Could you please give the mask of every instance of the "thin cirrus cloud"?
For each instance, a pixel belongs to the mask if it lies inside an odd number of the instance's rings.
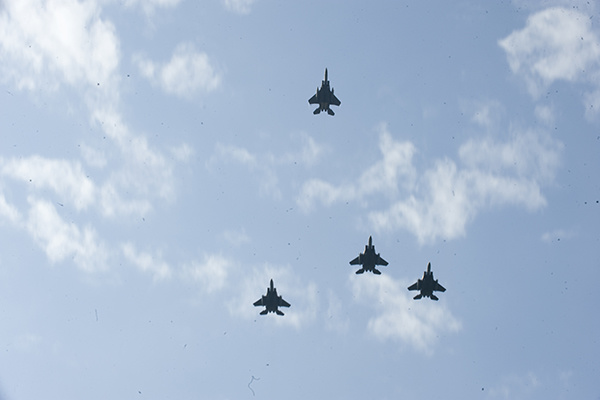
[[[595,88],[585,94],[584,99],[587,117],[597,114],[600,107],[600,41],[597,33],[593,27],[591,18],[587,15],[572,9],[553,7],[536,13],[529,17],[524,28],[513,32],[505,38],[498,42],[500,46],[506,53],[509,65],[513,73],[524,78],[527,85],[529,92],[534,98],[538,98],[554,81],[561,80],[572,82],[590,83]]]
[[[302,209],[309,213],[318,202],[326,206],[343,201],[361,201],[383,193],[392,194],[389,208],[369,212],[368,219],[376,230],[389,230],[404,229],[416,236],[420,243],[431,242],[442,236],[450,239],[465,235],[466,226],[483,208],[508,204],[525,207],[531,211],[544,206],[546,202],[540,186],[551,181],[559,164],[562,145],[543,133],[531,131],[515,133],[512,138],[505,142],[496,141],[490,138],[471,139],[459,148],[460,164],[446,157],[431,162],[432,166],[419,173],[413,164],[412,157],[416,150],[410,142],[396,142],[385,128],[380,135],[380,147],[382,159],[369,168],[355,183],[343,183],[335,185],[320,179],[311,179],[304,184],[297,200]],[[374,180],[366,179],[376,175]]]
[[[143,76],[160,87],[167,93],[183,97],[190,97],[199,92],[209,92],[219,87],[221,80],[221,76],[207,54],[203,52],[198,52],[191,43],[182,43],[176,47],[170,60],[165,63],[160,63],[152,61],[141,55],[134,56],[134,60]]]

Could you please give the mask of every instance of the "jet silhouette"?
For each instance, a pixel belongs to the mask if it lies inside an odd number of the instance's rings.
[[[428,263],[427,270],[425,271],[422,279],[418,279],[418,281],[412,285],[408,287],[408,290],[420,290],[420,293],[413,298],[416,300],[420,299],[423,297],[429,297],[433,300],[438,300],[438,297],[433,294],[434,290],[435,291],[445,292],[447,290],[433,278],[433,273],[431,270],[431,265],[432,264]]]
[[[284,313],[277,308],[280,307],[290,307],[289,303],[282,299],[282,296],[278,296],[276,288],[274,288],[274,284],[272,278],[270,281],[270,287],[267,288],[267,294],[262,296],[262,298],[253,303],[255,307],[256,306],[264,306],[267,308],[259,313],[261,315],[265,315],[270,312],[274,312],[278,315],[284,315]]]
[[[316,94],[314,95],[308,100],[309,104],[317,104],[320,106],[314,110],[313,114],[318,114],[322,111],[327,111],[328,114],[332,116],[336,114],[330,109],[330,105],[340,106],[341,102],[334,94],[333,88],[330,89],[328,78],[328,73],[326,68],[325,71],[325,78],[322,82],[321,89],[317,88]]]
[[[364,253],[359,254],[359,256],[351,261],[350,260],[350,265],[362,265],[362,268],[356,271],[356,274],[361,274],[366,271],[370,271],[379,276],[381,272],[375,268],[378,265],[388,266],[388,262],[379,256],[381,255],[375,253],[375,248],[372,244],[372,237],[370,236],[368,241],[368,245],[366,245]]]

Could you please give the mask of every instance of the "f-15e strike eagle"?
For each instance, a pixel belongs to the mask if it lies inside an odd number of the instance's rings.
[[[261,311],[259,315],[265,315],[270,312],[274,312],[278,315],[284,316],[284,313],[277,308],[280,307],[290,307],[290,304],[283,299],[282,296],[278,296],[276,288],[274,288],[274,284],[272,278],[270,281],[270,286],[267,290],[267,294],[262,296],[260,299],[254,302],[254,306],[266,306],[265,310]]]
[[[330,88],[327,69],[325,69],[325,77],[322,82],[321,89],[317,88],[316,94],[314,95],[308,100],[309,104],[317,104],[320,106],[314,110],[313,114],[318,114],[322,111],[327,111],[328,114],[332,116],[336,114],[330,109],[330,105],[340,106],[341,104],[340,100],[335,96],[333,88]]]
[[[379,275],[382,273],[376,269],[377,264],[378,265],[388,266],[388,262],[381,258],[380,254],[375,253],[375,248],[372,244],[372,236],[370,236],[368,241],[368,245],[366,245],[364,253],[358,254],[360,255],[351,261],[350,260],[350,265],[362,265],[362,268],[356,271],[356,274],[361,274],[366,271],[371,271],[375,274]]]
[[[418,281],[412,285],[408,287],[408,290],[418,290],[421,292],[414,297],[415,300],[421,299],[424,295],[424,297],[429,297],[433,300],[438,300],[438,297],[433,294],[434,290],[435,291],[445,292],[447,290],[436,280],[434,280],[433,273],[431,270],[431,265],[432,264],[428,263],[427,270],[425,271],[422,279],[418,279]]]

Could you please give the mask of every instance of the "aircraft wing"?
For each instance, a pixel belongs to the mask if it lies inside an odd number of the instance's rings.
[[[436,282],[435,286],[433,290],[436,291],[445,292],[446,290],[442,285]]]
[[[291,305],[282,298],[281,299],[280,297],[278,306],[283,307],[290,307]]]
[[[317,94],[314,95],[308,100],[309,104],[319,104],[317,96]]]
[[[265,305],[263,301],[263,298],[260,299],[253,303],[254,306],[263,306]]]
[[[335,93],[331,93],[331,95],[330,104],[338,106],[342,105],[341,104],[340,100],[333,94]]]
[[[411,291],[415,290],[419,290],[419,286],[418,282],[417,282],[407,288],[409,289],[407,290]]]
[[[350,260],[350,265],[361,265],[362,263],[360,261],[360,256],[357,257],[351,261]]]
[[[376,264],[377,265],[387,266],[388,264],[388,262],[378,255],[377,257]]]

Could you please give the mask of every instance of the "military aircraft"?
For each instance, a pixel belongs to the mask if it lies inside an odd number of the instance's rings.
[[[361,274],[366,271],[370,271],[379,276],[381,272],[375,268],[378,265],[388,266],[388,262],[379,256],[381,255],[375,253],[375,248],[372,244],[372,236],[370,236],[368,241],[368,245],[366,245],[364,253],[358,254],[360,255],[351,261],[350,260],[350,265],[362,265],[362,268],[356,271],[356,274]]]
[[[424,272],[423,279],[418,279],[418,281],[412,285],[408,287],[408,290],[420,290],[420,293],[413,298],[416,300],[420,299],[424,296],[429,297],[433,300],[438,300],[438,297],[433,294],[434,290],[435,291],[445,292],[447,290],[433,278],[433,273],[431,270],[431,265],[432,264],[428,263],[427,270]]]
[[[322,82],[321,89],[317,88],[316,94],[314,95],[308,100],[309,104],[317,104],[320,106],[314,110],[313,114],[318,114],[322,111],[327,111],[328,114],[332,116],[336,114],[330,109],[330,105],[340,106],[341,102],[334,94],[333,88],[330,89],[328,78],[328,73],[326,68],[325,71],[325,78]]]
[[[280,307],[290,307],[289,303],[282,299],[282,296],[278,296],[276,288],[274,288],[274,284],[272,278],[270,281],[270,286],[267,290],[267,294],[262,296],[260,299],[253,303],[255,307],[256,306],[264,306],[267,308],[259,313],[261,315],[265,315],[270,312],[274,312],[278,315],[284,316],[284,313],[277,308]]]

